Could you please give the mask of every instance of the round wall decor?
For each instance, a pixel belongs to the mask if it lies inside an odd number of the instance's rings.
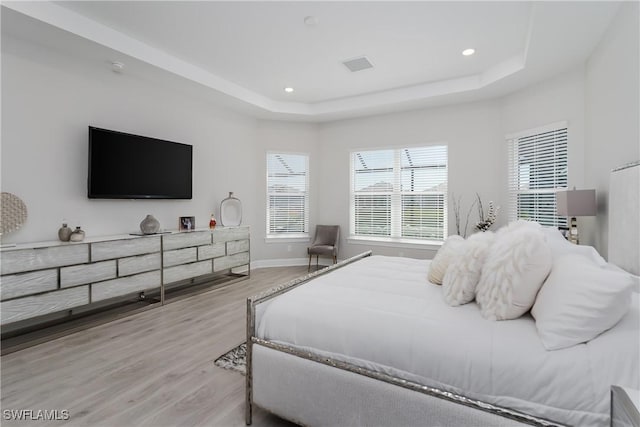
[[[26,222],[27,216],[27,209],[25,203],[18,197],[12,193],[2,192],[1,195],[1,213],[0,232],[3,234],[18,230]]]

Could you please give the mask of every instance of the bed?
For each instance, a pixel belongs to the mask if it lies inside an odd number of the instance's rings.
[[[328,268],[274,288],[247,301],[247,390],[246,422],[250,425],[253,405],[258,406],[301,425],[485,426],[556,425],[607,426],[610,422],[610,386],[615,385],[639,389],[639,332],[640,316],[638,294],[632,294],[630,307],[614,327],[586,343],[555,351],[545,350],[538,337],[534,320],[529,313],[515,320],[499,322],[483,319],[475,303],[454,307],[444,304],[440,287],[426,281],[429,260],[375,256],[367,252]]]

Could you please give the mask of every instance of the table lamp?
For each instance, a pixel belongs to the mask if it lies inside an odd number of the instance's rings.
[[[579,244],[579,239],[576,216],[596,216],[596,199],[595,190],[576,190],[574,186],[573,190],[560,191],[556,193],[556,210],[558,215],[570,217],[570,225],[568,239],[571,243]]]

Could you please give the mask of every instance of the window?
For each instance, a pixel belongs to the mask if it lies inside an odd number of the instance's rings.
[[[509,148],[509,195],[510,203],[509,220],[524,219],[535,220],[543,225],[555,227],[561,226],[565,227],[568,219],[556,216],[556,192],[567,188],[568,163],[567,148],[568,141],[566,123],[560,123],[507,137]]]
[[[362,237],[385,241],[428,240],[442,240],[446,234],[447,220],[447,145],[424,147],[351,152],[351,221],[350,234],[354,237]]]
[[[308,156],[296,154],[267,153],[267,237],[303,237],[308,233],[309,215],[308,182]]]

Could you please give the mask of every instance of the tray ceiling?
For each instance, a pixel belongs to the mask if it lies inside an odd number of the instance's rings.
[[[3,2],[3,32],[52,44],[58,40],[59,47],[72,45],[69,36],[83,38],[84,49],[75,49],[76,54],[105,55],[104,61],[119,61],[126,65],[122,73],[150,72],[149,66],[172,76],[173,84],[179,87],[181,79],[203,87],[216,97],[231,97],[234,105],[243,106],[257,116],[319,121],[500,96],[561,72],[586,60],[599,41],[619,6],[616,2],[279,2],[64,1],[60,2]],[[351,73],[342,62],[365,56],[374,67]],[[475,48],[475,55],[464,56],[460,53],[467,48]],[[294,88],[293,92],[284,92],[285,87]],[[27,30],[24,17],[29,17]]]

